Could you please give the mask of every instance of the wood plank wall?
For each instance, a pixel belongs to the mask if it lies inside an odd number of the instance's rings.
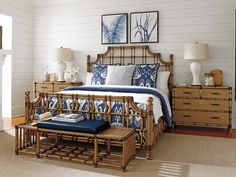
[[[12,32],[13,35],[12,40],[13,44],[12,49],[13,49],[12,66],[12,95],[13,93],[12,102],[12,110],[13,116],[22,115],[24,112],[24,92],[27,90],[32,90],[33,86],[33,71],[32,66],[33,66],[32,62],[33,40],[33,0],[0,0],[0,14],[12,16],[12,27],[13,25]]]

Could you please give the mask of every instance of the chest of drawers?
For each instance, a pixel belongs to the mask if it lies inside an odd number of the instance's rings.
[[[47,82],[37,81],[34,83],[35,87],[35,97],[37,97],[40,91],[41,92],[55,92],[62,91],[64,88],[72,86],[80,86],[84,83],[80,82],[73,83],[63,82]]]
[[[231,87],[227,86],[217,87],[192,86],[191,86],[174,86],[172,93],[172,107],[175,124],[195,125],[199,125],[216,127],[225,127],[231,129],[232,96],[232,91]]]

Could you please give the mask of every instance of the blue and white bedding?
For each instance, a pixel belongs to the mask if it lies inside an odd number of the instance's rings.
[[[134,101],[140,108],[145,109],[147,104],[148,97],[152,97],[154,101],[153,100],[153,105],[154,119],[155,123],[158,123],[159,118],[163,116],[163,114],[165,118],[168,126],[172,126],[172,115],[168,96],[162,91],[158,89],[154,88],[147,87],[133,86],[121,86],[115,85],[117,86],[111,85],[102,86],[100,85],[84,85],[86,86],[75,87],[71,87],[65,88],[65,90],[60,92],[60,93],[67,94],[72,94],[87,95],[92,93],[93,95],[97,95],[118,96],[132,96],[134,100]]]

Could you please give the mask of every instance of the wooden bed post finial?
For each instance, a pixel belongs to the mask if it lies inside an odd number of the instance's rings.
[[[90,72],[91,70],[91,62],[90,55],[87,55],[87,72]]]
[[[174,55],[172,54],[169,55],[170,61],[171,62],[173,62],[173,59]]]

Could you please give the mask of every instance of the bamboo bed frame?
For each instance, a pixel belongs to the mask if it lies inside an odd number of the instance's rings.
[[[125,96],[105,96],[85,95],[71,94],[49,93],[40,93],[38,98],[32,101],[31,102],[30,96],[30,92],[25,92],[25,113],[27,122],[31,122],[34,118],[34,113],[36,109],[40,108],[44,112],[55,110],[58,114],[66,112],[74,112],[72,113],[86,112],[89,116],[90,119],[94,119],[96,114],[102,114],[107,118],[105,119],[111,123],[111,115],[118,115],[122,116],[122,127],[127,127],[129,121],[129,117],[133,115],[138,116],[142,119],[140,129],[135,129],[141,136],[141,141],[138,143],[136,143],[136,148],[146,149],[146,158],[151,160],[151,151],[153,146],[157,141],[160,136],[166,127],[166,124],[163,118],[160,118],[158,124],[154,124],[153,105],[153,98],[149,97],[146,111],[142,110],[136,106],[131,97]],[[160,63],[160,70],[166,71],[170,71],[170,75],[168,83],[169,90],[171,91],[173,86],[173,56],[171,53],[169,56],[169,62],[162,60],[160,53],[155,53],[150,51],[149,46],[113,46],[108,48],[106,52],[98,55],[96,60],[93,62],[88,54],[87,59],[87,71],[91,73],[93,64],[112,64],[119,63],[122,65],[126,65],[130,63],[135,64],[145,64]],[[118,101],[124,104],[122,113],[113,113],[110,108],[112,101]],[[104,100],[106,107],[104,112],[96,112],[94,107],[95,101]],[[79,99],[85,99],[92,103],[90,107],[89,105],[87,110],[80,110],[78,102]],[[72,110],[64,109],[62,100],[66,98],[76,100],[72,104]],[[52,97],[57,98],[58,102],[57,107],[53,108],[49,108],[48,98]],[[133,113],[123,110],[128,110],[132,109]],[[84,139],[87,143],[89,140]],[[105,143],[104,141],[99,143]],[[118,143],[113,145],[119,145]]]

